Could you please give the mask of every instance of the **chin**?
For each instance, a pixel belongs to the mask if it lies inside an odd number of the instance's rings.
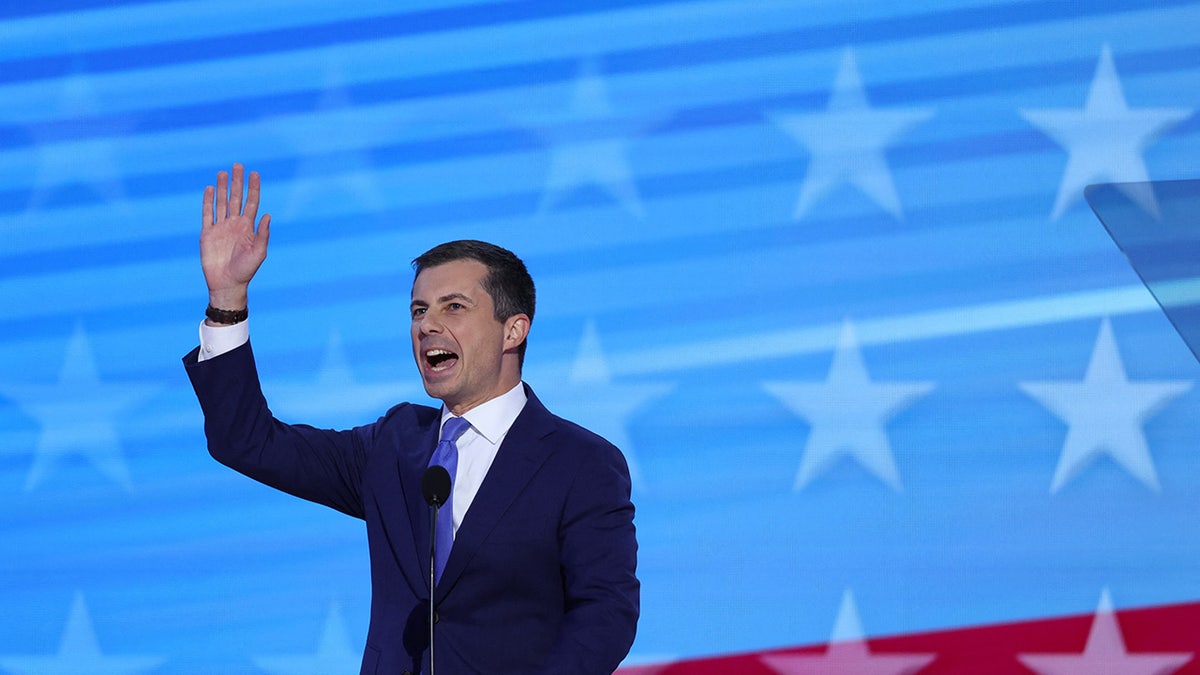
[[[446,397],[453,393],[453,388],[449,382],[435,382],[423,381],[424,388],[428,396],[438,400],[444,401]]]

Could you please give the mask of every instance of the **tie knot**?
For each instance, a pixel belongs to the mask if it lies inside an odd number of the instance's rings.
[[[443,425],[441,440],[444,441],[454,442],[470,427],[470,423],[464,418],[460,417],[449,417]]]

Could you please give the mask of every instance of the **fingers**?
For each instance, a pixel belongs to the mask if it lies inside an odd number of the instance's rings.
[[[244,214],[252,224],[256,217],[260,202],[261,182],[259,173],[251,171],[247,177],[243,164],[235,163],[231,172],[220,171],[217,175],[217,181],[215,189],[211,186],[206,187],[202,205],[204,212],[202,225],[215,224],[231,217],[235,218]],[[245,203],[243,212],[243,192],[245,192]]]
[[[242,213],[242,205],[244,186],[244,169],[243,165],[239,163],[235,163],[232,168],[232,172],[230,190],[228,210],[228,214],[235,217]]]
[[[207,186],[204,191],[202,203],[202,229],[211,225],[214,221],[213,206],[214,194],[214,190],[213,186]]]
[[[261,184],[259,173],[251,171],[248,177],[248,185],[244,213],[251,222],[255,221],[259,204]]]
[[[264,214],[259,224],[256,238],[256,242],[261,248],[263,257],[265,258],[267,247],[269,243],[270,231],[270,224],[271,218],[270,214]]]
[[[216,209],[214,219],[214,223],[222,221],[229,216],[228,205],[228,174],[224,171],[220,171],[217,176],[216,195]]]

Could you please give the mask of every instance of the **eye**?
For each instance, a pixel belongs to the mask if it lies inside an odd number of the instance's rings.
[[[422,307],[413,308],[411,314],[413,318],[417,318],[423,315],[427,310],[426,308]]]
[[[463,304],[457,302],[453,302],[448,305],[448,309],[456,311],[460,310],[465,308]]]

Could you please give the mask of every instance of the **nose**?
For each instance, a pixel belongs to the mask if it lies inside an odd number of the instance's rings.
[[[417,320],[417,330],[420,335],[437,334],[441,333],[444,328],[428,311]]]

